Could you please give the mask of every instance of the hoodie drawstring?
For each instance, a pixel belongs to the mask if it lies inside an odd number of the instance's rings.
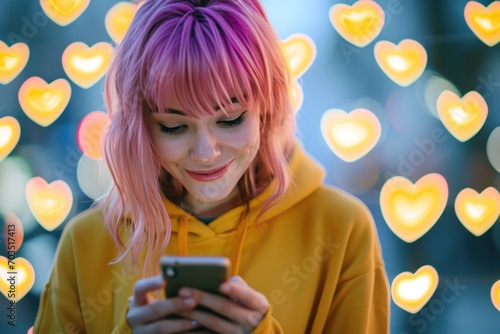
[[[242,253],[247,233],[248,217],[245,217],[240,223],[237,230],[238,234],[236,252],[231,260],[231,266],[230,277],[237,275],[239,271]],[[188,224],[187,219],[183,214],[178,221],[177,248],[177,254],[180,256],[184,256],[188,255]]]
[[[187,228],[187,220],[185,216],[181,216],[178,225],[178,233],[177,250],[177,254],[181,256],[186,256],[187,254],[187,247],[188,243],[187,238],[188,233]]]

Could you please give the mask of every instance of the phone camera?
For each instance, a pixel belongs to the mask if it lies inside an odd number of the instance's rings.
[[[166,267],[165,272],[166,276],[169,277],[175,277],[177,274],[176,269],[172,267]]]

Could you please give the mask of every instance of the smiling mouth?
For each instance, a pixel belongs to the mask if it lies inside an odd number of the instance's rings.
[[[196,171],[186,170],[187,173],[194,179],[198,181],[204,182],[213,181],[218,179],[225,175],[232,161],[231,162],[224,166],[223,167],[210,170],[202,171],[204,170]]]

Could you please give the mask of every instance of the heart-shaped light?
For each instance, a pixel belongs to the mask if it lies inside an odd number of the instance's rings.
[[[488,106],[482,96],[475,91],[471,91],[461,98],[451,91],[445,89],[439,96],[436,105],[439,117],[449,132],[457,139],[463,142],[468,140],[474,136],[483,126],[486,120],[488,112]]]
[[[13,150],[19,141],[21,130],[19,122],[15,118],[10,116],[0,118],[0,161],[6,158]]]
[[[81,42],[76,42],[69,45],[65,50],[62,57],[63,68],[68,76],[74,83],[83,88],[89,88],[99,81],[105,74],[108,68],[113,52],[113,48],[109,43],[101,42],[89,47],[85,44]]]
[[[282,50],[288,62],[289,69],[291,74],[295,80],[304,74],[314,61],[316,56],[316,46],[313,40],[305,34],[293,34],[282,41]]]
[[[20,248],[23,242],[24,236],[24,230],[20,220],[15,214],[11,213],[6,213],[4,216],[4,226],[3,228],[4,244],[7,251],[11,250],[12,251],[17,252]]]
[[[455,200],[455,205],[454,205],[456,214],[461,223],[474,235],[479,236],[485,233],[498,219],[500,215],[500,193],[494,187],[488,187],[479,194],[474,190],[470,188],[467,188],[460,191]]]
[[[21,257],[17,257],[12,259],[0,256],[0,290],[8,300],[14,300],[17,304],[31,289],[35,280],[35,273],[33,268],[29,261]]]
[[[58,227],[66,218],[70,211],[73,203],[73,198],[71,190],[67,184],[60,179],[49,184],[43,179],[39,177],[34,177],[26,184],[26,196],[29,207],[32,213],[41,226],[45,228],[47,231],[51,231]]]
[[[93,159],[98,159],[102,158],[101,147],[101,139],[109,125],[108,117],[106,113],[99,111],[95,111],[86,115],[81,121],[77,131],[78,144],[83,153]]]
[[[430,300],[436,289],[439,281],[439,277],[437,272],[431,265],[424,265],[413,274],[410,272],[404,272],[396,276],[393,281],[391,287],[391,292],[392,298],[395,304],[406,311],[414,314],[421,310],[424,305]]]
[[[396,45],[388,41],[380,41],[375,44],[374,51],[375,58],[379,66],[386,75],[397,84],[403,87],[409,86],[411,84],[419,78],[425,69],[427,62],[427,55],[426,51],[422,45],[416,41],[408,39],[404,39],[397,45]]]
[[[476,36],[487,45],[491,47],[497,44],[500,40],[500,1],[494,1],[486,7],[480,3],[473,1],[469,1],[466,5],[464,11],[464,16],[467,24]]]
[[[119,43],[122,41],[125,35],[128,30],[137,10],[137,6],[129,2],[122,1],[115,4],[107,13],[105,17],[105,26],[108,33],[115,43]]]
[[[445,178],[439,174],[432,173],[424,176],[414,184],[406,178],[399,176],[391,177],[382,187],[380,193],[380,205],[383,216],[390,229],[400,238],[404,241],[410,243],[418,239],[430,230],[440,217],[445,209],[448,197],[448,186]]]
[[[9,47],[4,43],[0,40],[0,83],[5,85],[9,83],[17,77],[25,67],[29,59],[30,52],[29,51],[29,47],[24,43],[17,43]]]
[[[18,97],[21,107],[27,116],[39,125],[46,127],[53,123],[59,117],[66,107],[69,102],[71,95],[71,87],[67,80],[63,79],[58,79],[49,84],[39,77],[31,77],[23,83],[19,90]]]
[[[355,3],[351,6],[344,4],[336,4],[331,7],[329,13],[329,17],[332,24],[336,31],[346,40],[352,44],[360,47],[364,47],[373,41],[380,33],[384,25],[385,17],[384,10],[375,1],[361,0]]]
[[[45,13],[52,21],[61,26],[65,26],[71,23],[75,20],[85,11],[89,4],[91,0],[40,0],[40,4],[42,8]]]
[[[491,299],[493,304],[498,311],[500,311],[500,280],[496,282],[495,282],[491,289]]]
[[[321,119],[321,129],[323,137],[329,147],[338,157],[347,162],[352,162],[359,159],[368,153],[376,144],[380,138],[381,132],[381,126],[379,120],[373,113],[366,109],[362,108],[358,108],[348,113],[339,109],[331,109],[325,112]]]

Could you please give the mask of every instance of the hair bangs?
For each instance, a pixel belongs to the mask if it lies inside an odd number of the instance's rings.
[[[258,113],[257,96],[264,96],[261,88],[266,86],[262,79],[266,76],[262,73],[262,60],[259,56],[254,43],[248,37],[242,38],[244,34],[236,35],[220,12],[207,7],[197,7],[178,18],[177,22],[164,26],[151,36],[146,48],[151,47],[151,61],[144,65],[149,68],[144,90],[144,96],[154,111],[163,112],[174,103],[181,106],[183,112],[190,116],[195,117],[214,113],[219,109],[224,110],[237,102],[253,113]]]

